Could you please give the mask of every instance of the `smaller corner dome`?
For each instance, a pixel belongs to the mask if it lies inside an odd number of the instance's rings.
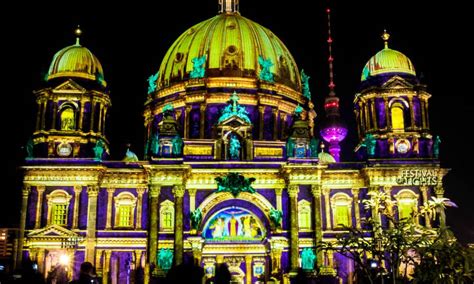
[[[385,48],[380,51],[369,59],[364,68],[361,77],[361,81],[365,81],[370,77],[379,75],[392,73],[405,74],[416,76],[415,69],[411,61],[407,56],[400,52],[389,48],[388,45],[388,40],[390,36],[388,33],[384,32],[382,36],[385,42]]]
[[[94,54],[88,49],[82,46],[78,42],[74,45],[70,46],[64,48],[55,54],[51,63],[46,79],[48,81],[57,78],[79,78],[97,82],[101,87],[106,87],[106,82],[104,79],[104,75],[102,65]]]

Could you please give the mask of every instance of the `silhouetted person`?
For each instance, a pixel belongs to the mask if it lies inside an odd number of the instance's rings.
[[[89,262],[83,262],[81,265],[79,279],[73,281],[69,283],[74,284],[97,284],[99,283],[96,276],[94,272],[94,266]]]
[[[183,283],[190,284],[201,284],[204,276],[204,269],[199,266],[192,261],[188,261],[170,269],[167,275],[166,279],[166,283],[173,284],[179,284]]]
[[[228,268],[227,264],[219,264],[216,269],[215,275],[214,279],[215,279],[214,283],[217,284],[229,284],[231,279],[231,274]]]

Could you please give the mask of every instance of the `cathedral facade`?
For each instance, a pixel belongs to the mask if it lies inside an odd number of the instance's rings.
[[[302,253],[312,251],[321,272],[348,279],[354,269],[352,263],[339,254],[315,249],[318,243],[331,241],[347,227],[361,228],[365,214],[361,201],[370,198],[370,191],[383,191],[397,201],[396,214],[399,218],[409,215],[433,196],[443,197],[442,179],[447,172],[439,163],[439,138],[433,137],[430,130],[428,101],[431,96],[419,82],[412,62],[402,53],[389,48],[389,34],[383,33],[384,47],[368,61],[362,72],[360,88],[353,99],[359,142],[356,151],[358,161],[340,162],[340,143],[349,131],[339,116],[339,99],[332,88],[324,103],[325,117],[318,133],[314,124],[316,115],[308,83],[309,78],[298,66],[283,42],[269,30],[239,14],[237,0],[219,0],[219,15],[186,30],[168,50],[157,73],[151,75],[143,115],[146,128],[145,156],[139,159],[129,148],[122,161],[109,160],[109,141],[106,136],[107,116],[111,101],[101,64],[92,52],[80,43],[80,29],[76,30],[77,42],[57,52],[51,63],[44,87],[34,93],[37,104],[36,128],[27,146],[28,156],[23,167],[23,192],[20,235],[16,263],[32,260],[45,275],[60,264],[66,265],[70,278],[77,277],[80,265],[84,260],[93,263],[103,283],[154,283],[172,266],[193,260],[203,267],[208,278],[212,278],[217,264],[226,263],[236,283],[254,283],[278,274],[288,274],[301,268]],[[431,220],[427,217],[417,221],[431,227]]]

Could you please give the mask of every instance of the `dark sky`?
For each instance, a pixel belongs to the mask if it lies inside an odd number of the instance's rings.
[[[35,111],[32,91],[38,88],[55,52],[74,43],[73,29],[79,23],[85,33],[81,43],[95,53],[103,65],[106,79],[110,88],[113,106],[108,126],[114,157],[121,158],[123,145],[130,142],[135,151],[141,155],[143,140],[143,121],[141,113],[146,91],[146,78],[157,71],[167,49],[179,35],[191,26],[217,14],[217,0],[181,1],[117,1],[107,5],[97,3],[102,1],[43,1],[32,4],[18,0],[9,4],[9,9],[3,9],[1,17],[2,85],[2,132],[4,162],[1,166],[4,183],[0,200],[0,226],[13,226],[18,222],[20,198],[20,176],[17,167],[21,164],[22,148],[34,128]],[[419,75],[423,73],[423,81],[433,96],[429,103],[432,133],[442,138],[441,158],[443,167],[453,168],[446,178],[446,195],[458,204],[459,209],[448,209],[448,222],[463,242],[474,241],[474,189],[468,184],[474,161],[471,136],[474,106],[471,88],[472,76],[465,67],[472,66],[470,38],[468,10],[455,2],[425,1],[403,1],[341,1],[333,4],[334,46],[337,93],[341,99],[342,111],[346,121],[351,128],[351,133],[344,144],[343,160],[350,160],[355,143],[355,128],[352,104],[362,69],[367,60],[384,46],[379,36],[385,27],[391,35],[390,47],[402,52],[411,58]],[[320,119],[323,115],[322,105],[327,89],[327,63],[325,1],[303,1],[241,0],[241,13],[273,31],[289,48],[300,68],[310,75],[312,91]]]

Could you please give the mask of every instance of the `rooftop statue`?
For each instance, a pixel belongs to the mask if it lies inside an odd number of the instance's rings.
[[[205,71],[206,55],[201,56],[203,57],[196,57],[192,59],[193,65],[193,69],[190,73],[190,78],[195,79],[203,78],[205,75]]]
[[[33,153],[34,147],[34,143],[32,138],[31,138],[27,141],[26,146],[26,157],[27,159],[31,159],[34,158],[34,151]]]
[[[302,70],[301,75],[302,90],[303,96],[309,100],[311,100],[311,93],[309,85],[309,82],[310,76],[306,75],[304,71],[305,70]]]
[[[286,154],[288,158],[290,157],[294,157],[294,152],[295,144],[294,140],[290,137],[289,137],[286,144]]]
[[[294,114],[297,118],[301,119],[302,117],[302,115],[304,111],[303,107],[302,107],[298,104],[296,108],[295,109]]]
[[[172,140],[172,151],[173,155],[177,156],[182,154],[183,144],[183,139],[178,135],[176,135]]]
[[[148,81],[149,85],[148,86],[148,94],[150,94],[156,91],[157,87],[157,82],[159,75],[159,71],[155,74],[150,76],[147,81]]]
[[[245,107],[241,106],[238,102],[239,98],[236,92],[234,92],[232,96],[230,98],[229,105],[226,106],[222,111],[222,113],[218,120],[218,124],[228,119],[233,116],[237,116],[238,117],[247,123],[251,124],[251,121],[249,117],[249,114]]]
[[[130,151],[130,148],[128,147],[124,158],[123,161],[126,162],[138,162],[139,160],[137,156],[134,152]]]
[[[259,59],[259,63],[262,69],[260,73],[260,79],[267,82],[274,83],[274,77],[270,70],[270,68],[274,65],[271,60],[272,59],[264,59],[260,54]]]
[[[150,143],[150,151],[153,155],[157,155],[159,151],[159,134],[157,133],[154,135],[152,135]]]
[[[439,136],[436,136],[435,139],[433,147],[433,154],[435,158],[439,158],[440,148],[441,140]]]
[[[368,133],[370,134],[366,134],[366,136],[362,145],[364,147],[366,147],[367,154],[369,157],[373,157],[375,155],[376,141],[375,136],[374,138],[373,134]]]
[[[101,161],[103,156],[104,149],[104,145],[102,141],[103,140],[97,140],[95,147],[93,148],[94,154],[95,161],[96,160]]]
[[[309,145],[311,152],[311,156],[312,158],[316,158],[318,157],[319,139],[318,139],[314,137],[310,140],[310,145]]]

